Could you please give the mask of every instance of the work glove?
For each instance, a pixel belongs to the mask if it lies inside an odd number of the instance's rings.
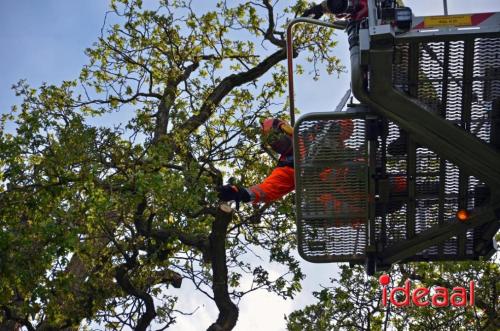
[[[322,17],[323,13],[323,8],[321,4],[317,4],[319,5],[314,5],[314,6],[306,10],[302,15],[302,17],[311,17],[315,19],[318,19]]]
[[[220,200],[225,201],[230,201],[234,200],[238,203],[241,201],[245,202],[249,202],[251,200],[250,195],[246,189],[240,186],[228,184],[218,188],[218,196]]]

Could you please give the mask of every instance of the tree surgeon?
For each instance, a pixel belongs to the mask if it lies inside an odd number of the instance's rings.
[[[271,118],[264,120],[261,124],[261,135],[263,143],[268,146],[276,153],[280,155],[277,165],[268,176],[261,183],[248,187],[232,184],[228,184],[218,188],[219,199],[223,201],[249,202],[256,203],[270,203],[278,200],[295,189],[294,172],[293,137],[293,128],[286,122],[280,119]],[[334,209],[350,209],[341,196],[345,197],[349,188],[347,181],[349,169],[327,167],[318,175],[318,180],[332,182],[332,195],[317,197],[326,205],[334,205]],[[405,176],[391,176],[389,180],[389,189],[391,194],[402,198],[387,203],[384,207],[381,203],[377,202],[375,206],[376,210],[376,216],[392,213],[402,208],[407,191],[407,184]],[[325,130],[333,130],[338,142],[334,148],[349,150],[345,143],[352,135],[354,128],[352,120],[347,119],[337,121]],[[433,193],[438,190],[437,185],[431,185]],[[339,192],[338,186],[344,187]]]
[[[219,188],[219,198],[223,201],[249,202],[258,203],[262,202],[269,203],[278,200],[295,189],[294,176],[293,143],[292,139],[293,129],[288,123],[280,119],[274,119],[270,118],[263,121],[261,125],[263,143],[268,146],[275,152],[280,155],[277,165],[268,177],[258,184],[250,187],[244,187],[232,184],[225,185]],[[344,142],[352,136],[354,126],[352,120],[347,119],[338,121],[328,129],[336,132],[335,135],[339,138],[336,148],[346,149]],[[342,185],[344,180],[348,175],[348,168],[344,171],[327,167],[319,176],[318,180],[327,180],[335,186]],[[397,178],[391,182],[391,188],[392,192],[400,192],[402,193],[406,191],[406,181],[402,178]],[[329,200],[324,202],[336,204],[340,208],[346,204],[333,196]],[[401,206],[399,205],[391,209],[398,210]],[[320,198],[325,201],[325,196]],[[335,191],[334,186],[331,190]]]

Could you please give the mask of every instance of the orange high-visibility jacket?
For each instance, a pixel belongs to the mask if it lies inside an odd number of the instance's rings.
[[[262,183],[253,186],[249,188],[253,203],[265,202],[266,203],[274,202],[295,189],[294,176],[294,168],[290,166],[277,166],[272,172]],[[391,177],[390,184],[391,192],[405,192],[407,188],[406,178],[401,176]],[[343,202],[336,199],[333,194],[327,194],[319,197],[319,200],[325,203],[334,203],[338,204]],[[345,177],[347,174],[347,169],[341,169],[337,171],[337,174],[331,182],[339,182],[345,184]],[[321,181],[329,180],[330,174],[335,172],[330,168],[328,168],[320,174]],[[345,195],[344,189],[337,188],[334,192],[339,194],[339,191]],[[359,197],[357,198],[361,199],[364,197]]]
[[[294,168],[290,166],[281,166],[274,169],[270,175],[261,183],[253,186],[249,188],[254,203],[263,202],[267,203],[275,201],[279,199],[288,193],[294,190],[295,186],[294,179]]]
[[[261,183],[253,186],[248,189],[254,203],[263,202],[267,203],[276,201],[288,193],[289,193],[295,189],[294,176],[294,167],[288,166],[279,166],[273,170],[271,174]],[[345,187],[346,178],[348,173],[348,169],[336,169],[336,171],[331,168],[326,168],[319,176],[321,180],[339,184],[341,187]],[[337,193],[341,193],[345,194],[344,190],[337,189],[333,190]],[[335,200],[332,194],[329,194],[331,200]],[[318,198],[322,201],[323,197]]]

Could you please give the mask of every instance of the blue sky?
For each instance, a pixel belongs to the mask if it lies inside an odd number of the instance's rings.
[[[35,88],[43,82],[58,84],[63,80],[69,80],[77,77],[81,68],[87,61],[83,50],[93,44],[99,34],[107,7],[107,0],[0,0],[0,113],[6,113],[12,105],[18,102],[9,87],[23,77]],[[253,293],[241,302],[241,315],[236,330],[261,330],[272,331],[284,329],[283,315],[312,301],[311,290],[318,290],[320,282],[326,285],[336,269],[335,265],[315,265],[304,262],[303,266],[308,278],[304,285],[304,291],[293,301],[284,301],[264,292]],[[349,85],[349,74],[342,74],[340,78],[334,77],[325,78],[317,82],[301,77],[296,80],[297,106],[306,111],[321,111],[333,109]],[[197,306],[201,307],[193,317],[181,317],[178,323],[171,329],[184,331],[205,329],[216,317],[217,311],[202,297],[191,295],[194,290],[186,281],[181,292],[180,306],[192,311]],[[473,12],[500,11],[500,0],[449,0],[449,14]],[[406,4],[411,7],[416,15],[442,14],[442,0],[407,0]],[[337,32],[340,43],[337,52],[344,64],[348,65],[349,61],[346,37],[343,32]],[[193,0],[201,4],[202,0]]]
[[[0,6],[0,112],[5,112],[16,101],[10,88],[12,84],[23,78],[27,79],[31,85],[37,86],[44,82],[57,83],[63,80],[69,80],[77,77],[82,66],[86,61],[83,51],[95,41],[99,33],[107,6],[106,1],[98,0],[77,1],[55,0],[34,1],[22,0],[1,0]]]
[[[82,65],[86,63],[86,58],[83,53],[84,49],[92,45],[100,31],[108,5],[106,0],[1,0],[0,8],[0,112],[4,113],[17,101],[10,89],[11,85],[22,78],[26,78],[31,85],[37,86],[44,81],[57,83],[65,79],[73,79],[77,76]],[[449,0],[449,14],[469,12],[500,11],[500,0]],[[335,80],[335,85],[340,87],[333,96],[323,80],[317,83],[298,79],[297,90],[324,91],[329,98],[339,99],[345,90],[339,86],[348,86],[348,75],[342,75],[340,81]],[[442,0],[406,0],[407,5],[411,6],[417,15],[442,14]],[[329,104],[323,101],[324,97],[308,99],[308,105],[300,104],[300,95],[297,95],[297,105],[303,109],[320,110],[325,107],[329,108]],[[338,54],[344,63],[348,63],[347,49],[344,34],[339,31],[338,36],[341,43]]]

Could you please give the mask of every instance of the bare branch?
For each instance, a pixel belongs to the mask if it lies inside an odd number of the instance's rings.
[[[269,21],[268,27],[264,35],[266,39],[272,43],[273,44],[281,48],[285,48],[286,44],[284,40],[282,39],[277,39],[275,36],[275,32],[274,9],[272,5],[270,4],[269,0],[263,0],[263,2],[268,12],[268,23]]]

